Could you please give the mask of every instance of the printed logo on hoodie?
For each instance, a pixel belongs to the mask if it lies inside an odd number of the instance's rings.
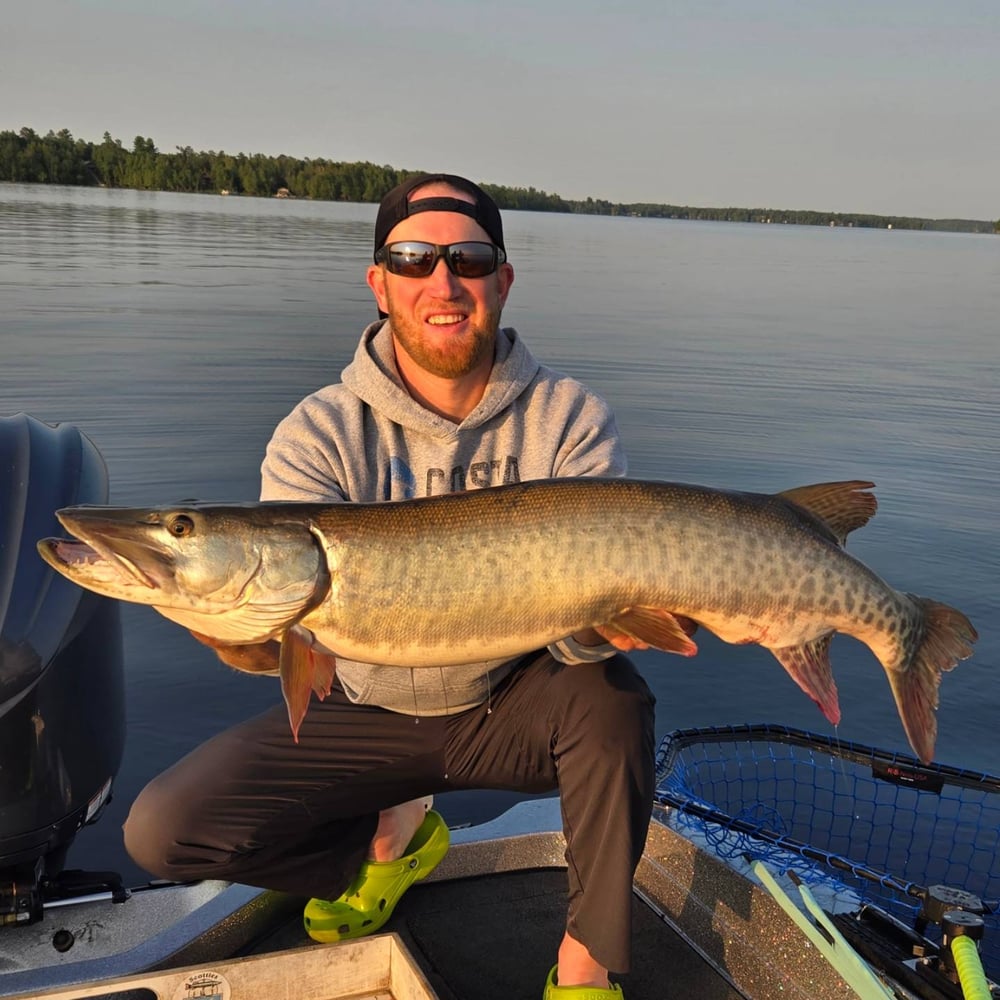
[[[519,464],[517,456],[509,455],[504,459],[495,459],[488,461],[473,462],[468,469],[459,464],[449,470],[433,467],[426,469],[424,496],[433,496],[520,482]],[[413,499],[416,495],[416,477],[405,461],[399,458],[391,458],[389,465],[388,488],[389,494],[386,498]]]

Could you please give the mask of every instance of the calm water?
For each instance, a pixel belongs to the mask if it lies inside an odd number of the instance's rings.
[[[702,223],[506,213],[507,246],[518,276],[505,315],[543,360],[588,382],[615,406],[635,476],[765,491],[830,479],[865,478],[877,482],[881,512],[850,544],[853,551],[900,589],[925,593],[965,610],[982,633],[976,655],[943,681],[938,759],[951,764],[1000,772],[998,658],[1000,387],[1000,239],[982,236]],[[187,497],[243,501],[257,496],[259,462],[273,426],[303,395],[337,378],[375,309],[363,280],[375,206],[0,185],[0,411],[78,424],[107,458],[116,504],[158,504]],[[208,735],[278,699],[277,683],[229,672],[182,630],[147,609],[125,608],[129,724],[126,754],[112,805],[100,823],[79,835],[70,863],[139,875],[123,855],[118,825],[136,792],[149,778]],[[729,647],[703,634],[693,661],[650,652],[637,658],[657,694],[659,733],[683,726],[769,721],[830,733],[827,722],[764,650]],[[840,636],[831,649],[844,715],[839,736],[896,749],[908,749],[881,669],[864,646]],[[451,823],[480,819],[512,801],[493,792],[446,796],[440,803]]]

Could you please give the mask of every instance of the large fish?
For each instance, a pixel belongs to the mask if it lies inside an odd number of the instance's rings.
[[[315,665],[335,662],[311,651],[309,646],[355,660],[408,667],[438,666],[517,656],[586,628],[609,624],[657,648],[689,656],[698,649],[677,617],[692,619],[727,642],[766,646],[834,725],[841,714],[827,652],[833,633],[843,632],[867,644],[886,671],[908,740],[922,761],[933,759],[940,674],[971,654],[976,632],[963,613],[932,600],[898,592],[842,548],[847,533],[867,522],[877,508],[868,482],[809,485],[773,495],[631,480],[559,479],[530,482],[426,499],[376,504],[257,503],[238,505],[195,504],[147,509],[76,507],[58,511],[60,521],[79,541],[49,538],[38,543],[42,556],[66,577],[100,594],[154,606],[163,615],[219,642],[237,644],[282,640],[281,675],[293,732],[297,731],[312,689],[328,690],[331,674],[313,677]]]

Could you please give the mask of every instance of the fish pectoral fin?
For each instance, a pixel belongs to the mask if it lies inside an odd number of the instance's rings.
[[[282,692],[286,705],[293,739],[297,744],[299,730],[306,714],[313,690],[323,700],[330,692],[336,668],[335,656],[317,646],[315,638],[309,630],[296,624],[282,635],[279,659],[279,670]]]
[[[843,546],[850,532],[865,525],[877,511],[877,499],[869,491],[875,485],[867,481],[846,481],[817,484],[794,488],[782,492],[777,495],[808,511],[827,525]]]
[[[819,707],[827,719],[834,725],[839,724],[841,717],[837,690],[829,660],[829,647],[833,633],[829,633],[803,645],[772,649],[771,651],[795,682]]]
[[[688,633],[698,626],[690,620],[661,608],[637,606],[626,610],[611,620],[609,624],[621,631],[649,645],[664,651],[677,653],[686,656],[693,656],[698,652],[698,648]]]

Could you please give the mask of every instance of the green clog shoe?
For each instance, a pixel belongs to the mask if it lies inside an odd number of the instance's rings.
[[[425,878],[440,862],[448,850],[449,836],[447,825],[439,813],[430,809],[408,845],[404,855],[393,862],[365,861],[351,884],[339,898],[331,901],[313,898],[306,904],[303,917],[306,931],[313,940],[325,943],[360,937],[376,932],[387,922],[400,898],[412,884]]]
[[[617,984],[613,984],[607,989],[590,986],[557,986],[555,981],[557,965],[550,970],[546,983],[542,1000],[623,1000],[623,992],[621,986]]]

